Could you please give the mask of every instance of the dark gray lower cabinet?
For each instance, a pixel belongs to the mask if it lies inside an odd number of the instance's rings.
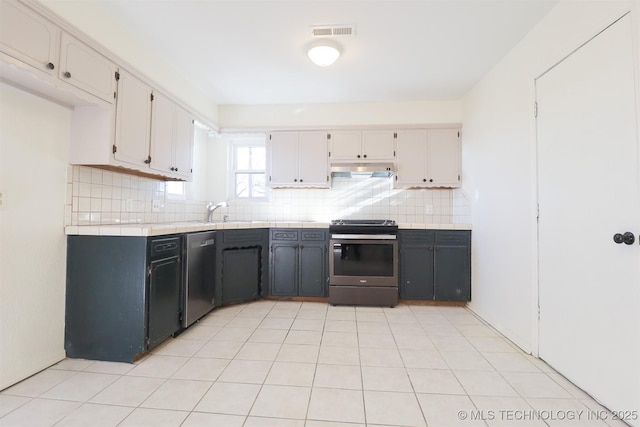
[[[67,248],[67,268],[65,330],[65,349],[68,357],[110,361],[131,362],[175,332],[180,328],[181,304],[180,295],[182,282],[181,265],[181,236],[145,237],[99,236],[69,236]]]
[[[400,230],[399,234],[400,242],[400,295],[401,299],[418,300],[471,301],[471,279],[470,256],[471,232],[466,230]]]
[[[221,284],[216,289],[216,305],[223,305],[258,299],[263,292],[267,285],[268,269],[268,229],[231,229],[217,232],[218,238],[216,264],[216,283]]]
[[[317,229],[273,229],[271,233],[270,250],[271,254],[270,267],[270,294],[274,296],[298,296],[321,297],[327,296],[328,261],[327,256],[327,230]]]

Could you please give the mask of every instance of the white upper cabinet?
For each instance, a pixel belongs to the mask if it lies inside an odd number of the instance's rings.
[[[298,159],[300,184],[305,186],[324,187],[329,187],[327,153],[327,141],[326,132],[320,131],[307,131],[299,133],[299,150]]]
[[[116,73],[117,69],[116,65],[100,54],[85,44],[70,35],[63,33],[61,39],[61,51],[58,75],[60,79],[104,100],[111,103],[115,102],[116,86]]]
[[[176,130],[176,138],[174,146],[174,174],[181,178],[188,180],[192,179],[193,156],[194,134],[194,119],[192,114],[183,108],[176,106],[176,120],[175,124]]]
[[[150,153],[151,105],[152,88],[123,69],[119,74],[116,110],[116,126],[114,150],[114,158],[119,161],[129,163],[138,167],[149,165],[150,161]]]
[[[60,38],[61,30],[54,24],[17,2],[6,0],[1,0],[0,5],[0,49],[3,53],[50,75],[57,75]]]
[[[363,158],[369,161],[393,161],[395,157],[395,143],[394,138],[395,132],[390,130],[366,130],[362,132],[362,150]]]
[[[327,134],[323,131],[301,131],[299,132],[275,132],[270,135],[268,143],[269,167],[269,187],[329,187],[327,153]]]
[[[460,144],[459,129],[422,129],[402,130],[397,132],[397,168],[395,180],[395,187],[444,187],[451,188],[460,186]]]
[[[362,156],[362,131],[336,130],[329,133],[329,139],[330,143],[329,152],[330,161],[341,161],[360,160]]]
[[[193,119],[191,115],[168,98],[155,91],[152,106],[150,153],[151,159],[150,168],[169,176],[173,176],[177,178],[190,179],[192,175],[193,127]]]
[[[386,130],[335,130],[329,132],[330,138],[330,162],[390,162],[394,161],[394,132]]]
[[[456,187],[460,187],[461,170],[460,165],[461,161],[459,129],[429,129],[428,136],[427,169],[430,182],[439,186]]]

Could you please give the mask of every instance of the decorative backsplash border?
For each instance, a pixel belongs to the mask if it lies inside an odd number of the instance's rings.
[[[392,178],[373,178],[355,176],[351,178],[333,178],[332,189],[279,189],[270,191],[268,200],[262,201],[235,199],[229,201],[229,207],[218,209],[214,214],[214,219],[221,220],[225,214],[232,220],[299,221],[318,221],[325,222],[337,218],[393,219],[400,223],[422,223],[467,224],[471,222],[469,200],[461,189],[393,189]],[[84,166],[69,166],[67,176],[67,193],[65,209],[65,225],[96,225],[175,222],[204,220],[207,201],[175,198],[167,193],[167,182]],[[190,183],[185,183],[187,195]]]

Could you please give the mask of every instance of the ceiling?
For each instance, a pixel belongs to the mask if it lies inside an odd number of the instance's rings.
[[[140,41],[176,67],[179,72],[218,104],[289,104],[312,103],[401,102],[459,99],[480,79],[556,4],[558,0],[412,0],[324,1],[304,0],[275,1],[259,0],[163,0],[93,0],[120,24],[140,37]],[[331,67],[317,67],[306,57],[306,49],[313,40],[311,25],[355,25],[355,35],[331,37],[342,46],[343,54]]]

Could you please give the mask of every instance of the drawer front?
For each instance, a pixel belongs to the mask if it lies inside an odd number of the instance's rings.
[[[155,238],[151,240],[150,255],[152,259],[163,257],[173,256],[181,252],[181,237],[171,237],[169,238]]]
[[[295,229],[286,229],[284,230],[271,230],[271,239],[277,241],[298,241],[299,231]]]
[[[302,241],[325,241],[327,236],[326,231],[322,230],[303,230],[301,234],[302,234],[302,238],[301,236]]]
[[[224,230],[222,239],[224,243],[235,243],[254,242],[259,241],[263,238],[263,234],[261,229],[249,229],[245,230]]]
[[[470,240],[470,231],[436,231],[436,243],[463,243],[467,244]]]
[[[415,230],[408,231],[402,230],[399,232],[400,242],[408,244],[427,244],[435,242],[435,231],[427,230]]]

